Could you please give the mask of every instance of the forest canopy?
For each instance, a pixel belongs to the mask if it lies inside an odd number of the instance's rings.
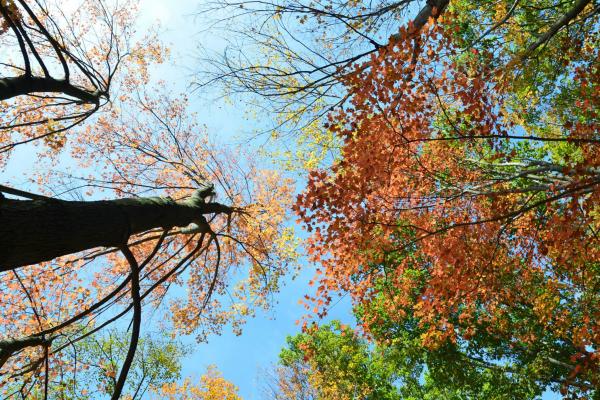
[[[476,1],[451,0],[351,1],[205,1],[193,10],[195,24],[179,28],[191,39],[198,30],[225,43],[222,53],[202,42],[193,75],[166,74],[179,82],[164,80],[160,71],[176,62],[158,27],[140,26],[145,2],[85,1],[71,8],[52,1],[0,0],[0,256],[0,389],[4,398],[92,398],[239,399],[238,388],[212,366],[200,377],[181,378],[181,361],[190,351],[176,341],[191,335],[201,343],[229,326],[239,335],[246,319],[276,304],[281,286],[314,269],[314,278],[303,288],[305,312],[299,316],[301,331],[287,339],[276,365],[262,378],[266,399],[538,399],[549,391],[567,398],[600,397],[600,152],[600,4],[594,0]],[[194,107],[200,97],[216,93],[247,114],[243,143],[216,139],[203,122],[212,116]],[[39,161],[22,175],[27,186],[7,179],[23,151]],[[352,304],[346,321],[328,321],[329,312],[344,297]],[[164,314],[160,329],[170,332],[166,338],[150,334],[148,314]],[[178,94],[175,82],[188,89]]]

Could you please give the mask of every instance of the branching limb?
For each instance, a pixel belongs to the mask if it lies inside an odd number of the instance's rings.
[[[561,29],[566,26],[584,10],[586,6],[592,2],[592,0],[580,0],[575,3],[574,8],[572,8],[550,27],[543,35],[539,37],[537,41],[530,45],[522,56],[522,58],[526,58],[530,56],[536,49],[543,45],[547,42]]]
[[[125,257],[129,263],[131,270],[131,294],[133,305],[133,320],[132,331],[129,349],[118,379],[111,399],[116,400],[120,398],[127,376],[132,365],[140,335],[142,309],[140,292],[139,273],[139,266],[133,254],[127,245],[124,245],[121,250]]]

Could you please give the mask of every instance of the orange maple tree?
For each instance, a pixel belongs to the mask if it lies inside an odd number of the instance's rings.
[[[367,62],[357,65],[341,77],[349,93],[349,103],[330,114],[326,127],[344,141],[339,158],[329,168],[310,171],[306,190],[298,198],[296,210],[311,235],[307,246],[312,260],[318,263],[316,296],[307,298],[319,315],[325,315],[335,293],[350,293],[356,308],[361,310],[361,325],[367,334],[380,332],[384,323],[401,324],[414,317],[423,331],[421,342],[432,350],[446,343],[476,343],[480,332],[490,335],[516,351],[545,352],[547,363],[559,365],[563,389],[590,390],[599,383],[600,350],[598,202],[600,194],[598,145],[600,92],[597,33],[590,21],[588,37],[572,39],[583,49],[564,56],[565,73],[551,79],[568,79],[568,84],[553,83],[554,92],[544,93],[530,81],[528,101],[516,87],[524,82],[515,70],[529,77],[537,66],[527,58],[545,42],[541,41],[522,53],[502,53],[492,46],[464,48],[460,14],[445,13],[437,24],[432,18],[421,30],[409,23]],[[589,4],[579,1],[577,12],[592,12]],[[548,78],[539,66],[536,79]],[[537,95],[546,102],[534,102]]]

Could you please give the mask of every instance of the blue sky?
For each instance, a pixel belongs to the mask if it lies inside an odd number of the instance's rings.
[[[215,364],[226,378],[230,380],[239,387],[241,396],[246,400],[260,399],[261,372],[277,361],[280,350],[284,347],[286,337],[299,331],[296,322],[306,311],[299,301],[307,292],[308,282],[313,276],[313,268],[303,262],[302,272],[294,279],[287,277],[285,285],[276,297],[277,304],[267,313],[261,312],[245,325],[241,337],[232,334],[230,329],[225,328],[223,335],[209,337],[209,343],[195,344],[192,338],[186,338],[185,343],[193,344],[194,351],[184,360],[182,376],[200,376],[208,365]],[[185,90],[191,80],[198,42],[206,48],[219,51],[225,43],[207,33],[197,33],[203,29],[202,20],[192,15],[198,6],[198,0],[185,0],[169,3],[158,0],[143,1],[142,14],[142,22],[147,25],[157,21],[161,24],[161,37],[166,44],[170,45],[174,62],[160,68],[160,76],[167,81],[173,90]],[[220,94],[215,92],[197,92],[191,97],[192,107],[198,114],[199,122],[207,125],[209,134],[223,142],[239,140],[256,128],[243,118],[242,107],[215,100]],[[331,309],[329,319],[336,318],[348,321],[351,317],[349,301],[344,299]]]
[[[276,298],[277,304],[268,313],[260,312],[244,326],[242,336],[235,336],[227,326],[222,335],[209,337],[209,343],[196,344],[191,336],[183,340],[194,348],[192,353],[184,359],[182,375],[194,377],[201,375],[209,364],[215,364],[226,378],[238,386],[240,395],[246,400],[260,399],[261,372],[277,361],[279,352],[285,344],[286,336],[299,332],[299,328],[295,323],[306,310],[298,303],[308,289],[308,282],[313,274],[311,267],[304,263],[302,271],[294,280],[287,276],[286,284]],[[199,42],[206,48],[218,51],[225,43],[207,33],[197,33],[203,29],[201,20],[193,15],[198,6],[198,0],[186,0],[168,3],[158,0],[143,1],[141,22],[145,25],[159,21],[161,28],[161,39],[171,47],[173,62],[159,68],[159,74],[173,91],[186,90],[191,79]],[[241,140],[256,127],[243,118],[242,107],[215,100],[220,93],[199,91],[190,97],[192,108],[198,112],[199,122],[207,125],[209,134],[222,142]],[[350,306],[347,301],[342,301],[331,310],[331,318],[348,319]],[[162,314],[156,313],[157,319]]]

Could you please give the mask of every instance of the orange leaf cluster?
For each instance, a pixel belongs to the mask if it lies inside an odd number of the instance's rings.
[[[557,340],[572,343],[588,370],[597,370],[600,339],[599,275],[600,243],[597,233],[598,219],[600,153],[597,148],[599,84],[598,70],[580,69],[575,78],[581,90],[581,108],[590,115],[588,119],[562,123],[560,140],[576,147],[582,156],[566,165],[547,159],[535,159],[519,153],[519,142],[530,140],[535,148],[548,140],[528,134],[506,112],[510,108],[508,84],[501,68],[492,68],[491,55],[480,51],[462,58],[454,45],[452,24],[430,24],[417,35],[405,29],[366,63],[355,66],[343,79],[351,95],[350,104],[330,114],[326,128],[345,140],[340,160],[327,169],[311,171],[305,191],[298,198],[296,210],[311,236],[307,247],[313,261],[321,265],[316,279],[319,285],[313,301],[320,316],[327,312],[333,293],[349,293],[357,307],[368,305],[377,297],[384,296],[386,312],[400,324],[406,317],[417,318],[424,331],[422,343],[435,349],[446,341],[470,340],[479,329],[523,346],[541,340],[539,332],[547,332]],[[366,314],[361,322],[367,333],[381,322],[377,314]]]

